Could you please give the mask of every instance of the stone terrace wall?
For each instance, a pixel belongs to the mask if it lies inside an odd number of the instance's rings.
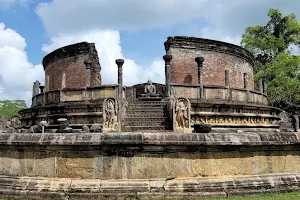
[[[192,134],[170,133],[166,132],[160,133],[149,133],[137,132],[135,133],[111,133],[61,134],[57,133],[53,134],[0,134],[0,174],[15,176],[35,176],[69,178],[93,178],[105,180],[110,179],[144,179],[174,177],[213,177],[237,175],[257,175],[271,173],[300,173],[300,155],[300,142],[299,133],[224,133]]]
[[[45,71],[45,81],[46,91],[59,90],[63,88],[86,88],[86,68],[85,61],[91,61],[90,78],[90,86],[93,86],[101,84],[101,78],[100,73],[101,67],[99,61],[98,55],[94,44],[92,43],[83,42],[83,43],[74,44],[69,46],[63,47],[54,51],[46,56],[43,60],[43,64]]]
[[[169,37],[165,44],[167,54],[172,55],[171,66],[171,82],[181,84],[198,84],[198,73],[197,64],[194,58],[200,56],[204,57],[203,68],[203,80],[205,85],[214,85],[225,86],[225,70],[229,70],[230,83],[229,83],[231,88],[244,88],[244,73],[248,74],[248,89],[252,90],[254,89],[253,70],[253,57],[251,53],[241,47],[227,43],[199,38],[187,37]]]

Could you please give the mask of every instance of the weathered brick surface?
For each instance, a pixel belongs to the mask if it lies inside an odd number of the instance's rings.
[[[91,77],[91,86],[93,86],[101,84],[100,69],[101,69],[98,58],[96,50],[94,44],[84,42],[60,48],[49,54],[44,58],[43,63],[45,71],[45,79],[46,90],[50,91],[62,89],[63,73],[65,73],[65,88],[86,88],[86,66],[84,62],[89,59],[92,63],[90,79]],[[46,79],[49,78],[49,81]]]
[[[203,63],[203,80],[205,85],[216,85],[225,86],[225,71],[229,69],[230,83],[230,88],[244,88],[244,73],[248,73],[248,87],[250,90],[254,89],[252,55],[241,47],[216,41],[197,38],[181,37],[175,37],[172,39],[167,41],[166,48],[168,54],[172,55],[171,66],[171,79],[172,83],[197,84],[198,82],[198,71],[197,64],[195,61],[195,57],[201,56],[205,59]]]

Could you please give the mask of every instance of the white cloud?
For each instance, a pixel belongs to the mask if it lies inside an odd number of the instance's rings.
[[[4,23],[0,23],[0,87],[0,99],[17,99],[26,100],[28,106],[31,104],[32,86],[34,81],[37,80],[43,81],[44,77],[43,67],[40,65],[35,66],[28,62],[27,55],[25,51],[26,44],[25,39],[21,36],[15,31],[11,29],[5,27]]]
[[[28,4],[26,3],[30,3],[28,2],[32,0],[0,0],[0,8],[7,8],[13,5],[17,5],[24,6]]]
[[[54,0],[46,3],[40,3],[36,9],[37,13],[42,19],[46,29],[50,35],[65,31],[69,32],[78,30],[78,27],[86,30],[94,28],[117,30],[121,31],[123,30],[130,31],[142,28],[165,27],[190,20],[197,19],[202,16],[200,9],[209,5],[210,0],[174,0],[165,0],[161,1],[155,0],[124,0],[120,1],[104,0],[69,0]]]
[[[131,85],[147,81],[149,78],[154,82],[164,83],[164,62],[160,59],[155,60],[150,66],[146,67],[137,65],[133,60],[124,58],[121,48],[120,43],[120,36],[118,31],[102,30],[94,29],[94,30],[78,32],[73,34],[61,34],[52,38],[49,44],[43,45],[42,50],[48,53],[60,47],[75,43],[86,41],[95,43],[98,53],[101,66],[102,67],[101,72],[102,80],[104,84],[117,84],[117,65],[115,64],[115,60],[120,58],[125,59],[125,62],[123,66],[124,85]]]
[[[294,11],[300,15],[299,10],[300,4],[298,0],[290,0],[288,5],[285,0],[229,0],[225,2],[224,0],[167,0],[161,1],[155,0],[151,1],[129,0],[116,1],[106,0],[87,0],[83,1],[79,0],[53,0],[48,2],[39,4],[36,9],[37,14],[39,15],[47,32],[51,39],[49,43],[43,46],[44,52],[49,52],[62,46],[84,41],[92,42],[96,43],[102,68],[101,72],[104,84],[117,83],[117,68],[115,63],[115,59],[120,58],[125,58],[124,71],[124,84],[130,85],[151,79],[156,82],[164,83],[164,65],[161,57],[148,66],[139,66],[133,61],[123,56],[120,44],[120,36],[118,31],[131,31],[156,27],[164,27],[182,23],[189,23],[193,20],[196,20],[196,24],[191,24],[190,28],[180,31],[183,35],[187,35],[212,39],[233,43],[238,45],[241,40],[241,35],[247,26],[258,24],[265,24],[268,18],[267,13],[269,8],[280,8],[284,15]],[[200,19],[206,24],[197,24]]]
[[[40,3],[36,9],[37,13],[41,18],[47,31],[51,36],[61,32],[71,32],[79,29],[88,30],[95,28],[116,30],[121,31],[125,30],[130,31],[141,29],[157,27],[171,27],[171,25],[182,23],[187,23],[193,20],[206,20],[209,24],[207,28],[215,28],[214,32],[218,32],[222,37],[220,39],[228,37],[233,38],[240,36],[246,27],[252,25],[265,23],[267,19],[267,13],[269,8],[277,8],[285,14],[294,12],[300,16],[300,1],[296,0],[289,0],[288,4],[285,0],[196,0],[166,0],[162,1],[154,0],[143,1],[137,0],[124,0],[120,1],[102,0],[84,0],[86,1],[76,0],[69,1],[63,0],[53,0],[46,3]],[[210,38],[209,34],[205,36]]]

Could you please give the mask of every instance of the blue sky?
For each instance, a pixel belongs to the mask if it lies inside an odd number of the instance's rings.
[[[117,72],[114,60],[118,58],[125,58],[124,71],[124,84],[131,85],[151,79],[156,82],[164,82],[164,65],[162,58],[165,52],[163,43],[168,36],[183,35],[201,37],[239,44],[243,32],[248,25],[265,24],[268,18],[267,13],[269,8],[279,8],[285,15],[293,12],[300,16],[300,4],[298,0],[211,0],[121,0],[8,0],[0,0],[0,99],[24,99],[30,104],[32,85],[35,80],[40,80],[43,84],[44,80],[43,69],[41,65],[42,59],[46,54],[62,46],[83,41],[94,42],[98,51],[102,68],[101,72],[104,83],[117,83]]]
[[[186,35],[185,30],[189,29],[191,24],[196,24],[200,27],[204,27],[207,24],[205,20],[195,20],[188,23],[183,23],[175,24],[170,28],[158,27],[160,28],[145,28],[144,30],[132,31],[120,31],[122,49],[124,56],[134,60],[141,65],[145,65],[150,63],[152,58],[161,57],[164,55],[164,42],[168,36],[177,35]],[[40,64],[42,59],[47,54],[41,50],[41,46],[49,41],[49,39],[47,34],[44,29],[42,21],[35,11],[38,4],[42,2],[51,2],[51,0],[44,0],[42,1],[31,1],[24,5],[10,5],[10,7],[2,8],[0,15],[1,22],[5,22],[6,27],[17,31],[26,41],[26,50],[29,62],[30,62],[36,65]]]

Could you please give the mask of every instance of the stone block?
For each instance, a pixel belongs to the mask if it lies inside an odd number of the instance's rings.
[[[94,166],[93,159],[89,157],[85,157],[86,154],[80,155],[81,154],[73,155],[69,155],[69,157],[66,153],[62,153],[63,156],[56,157],[56,177],[60,177],[81,178],[93,178],[94,172]]]

